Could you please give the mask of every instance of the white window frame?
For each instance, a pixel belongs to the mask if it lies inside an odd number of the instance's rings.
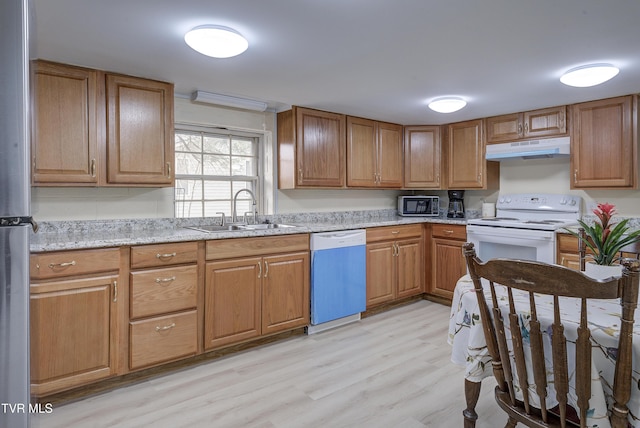
[[[177,218],[189,218],[178,215],[178,201],[179,203],[177,183],[181,179],[185,179],[221,181],[239,181],[243,182],[250,181],[255,181],[255,188],[252,190],[256,197],[257,208],[258,214],[265,214],[264,203],[266,196],[264,191],[265,187],[265,152],[264,148],[265,144],[265,135],[260,133],[242,130],[237,130],[226,128],[202,126],[187,124],[175,123],[175,133],[185,132],[188,133],[198,133],[214,135],[222,135],[235,137],[255,139],[257,147],[257,178],[250,176],[206,176],[203,174],[192,175],[178,174],[176,168],[174,192],[174,216]],[[228,217],[232,214],[233,206],[233,193],[230,202],[230,212],[225,212]],[[244,191],[239,198],[245,199],[250,196]],[[240,209],[237,215],[240,220],[243,214]],[[202,204],[206,201],[203,194]],[[202,211],[204,214],[204,205]]]

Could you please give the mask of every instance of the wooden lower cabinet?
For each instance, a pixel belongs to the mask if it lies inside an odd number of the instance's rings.
[[[198,351],[198,299],[199,281],[197,261],[199,242],[187,242],[135,246],[131,248],[130,263],[132,269],[130,273],[129,314],[129,360],[128,365],[130,370],[136,370],[195,355]]]
[[[578,248],[578,239],[572,235],[560,233],[557,236],[557,241],[556,263],[563,266],[576,270],[580,270],[580,258]]]
[[[433,224],[431,236],[431,283],[429,287],[428,293],[448,300],[453,299],[453,294],[456,284],[460,277],[466,274],[466,262],[462,253],[462,247],[466,240],[466,227],[461,225],[439,224]]]
[[[308,325],[309,321],[309,292],[310,270],[309,239],[307,234],[264,238],[241,238],[222,241],[210,241],[207,245],[207,259],[222,259],[207,261],[205,274],[204,313],[204,349],[209,350],[267,335]],[[245,254],[252,257],[236,257],[224,259],[230,255],[237,255]],[[275,251],[279,254],[271,254]]]
[[[118,273],[119,253],[117,249],[37,254],[31,256],[30,317],[31,392],[36,397],[70,389],[115,375],[117,370],[117,341]],[[82,272],[97,272],[90,275],[77,276]]]
[[[384,303],[422,293],[424,291],[423,258],[422,254],[423,242],[421,225],[412,225],[408,226],[393,226],[367,229],[367,308]]]
[[[135,369],[152,365],[166,361],[197,354],[197,310],[192,310],[152,318],[134,321],[130,322],[130,368]]]

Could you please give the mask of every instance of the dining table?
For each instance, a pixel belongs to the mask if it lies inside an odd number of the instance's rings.
[[[466,428],[474,428],[477,417],[475,409],[481,390],[482,380],[493,376],[491,358],[487,348],[476,294],[472,280],[468,274],[459,279],[454,290],[449,323],[448,342],[452,346],[451,362],[464,367],[466,408],[463,412]],[[592,300],[588,301],[589,325],[592,336],[592,361],[591,394],[587,416],[587,426],[591,428],[610,428],[607,410],[612,402],[612,389],[619,334],[621,303],[617,300]],[[635,314],[632,365],[631,397],[628,404],[629,412],[628,422],[630,427],[640,427],[640,339],[636,339],[640,334],[640,311],[636,308]],[[579,323],[579,299],[565,297],[560,300],[561,315],[565,328],[570,373],[575,367],[575,340]],[[537,295],[537,313],[543,333],[543,340],[550,340],[550,327],[553,320],[552,299],[548,296]],[[529,294],[515,290],[514,297],[524,341],[528,339],[529,303]],[[497,297],[501,305],[507,306],[506,289],[496,284]],[[532,377],[529,381],[529,392],[533,406],[539,403]],[[570,380],[575,377],[570,375],[569,405],[577,409],[575,391]],[[555,392],[549,391],[546,403],[551,410],[555,404]],[[551,354],[545,360],[548,376],[552,371]],[[483,278],[486,296],[490,295],[488,284]],[[518,391],[517,379],[513,380]]]

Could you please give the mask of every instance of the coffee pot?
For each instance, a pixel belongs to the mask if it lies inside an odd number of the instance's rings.
[[[465,218],[464,203],[463,205],[464,190],[450,190],[448,192],[449,202],[447,216],[449,218]]]

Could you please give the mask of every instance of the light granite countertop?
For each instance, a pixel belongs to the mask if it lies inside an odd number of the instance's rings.
[[[272,229],[205,232],[187,228],[191,226],[199,226],[219,224],[220,218],[176,219],[146,219],[40,222],[38,233],[31,233],[30,248],[31,252],[38,252],[97,248],[177,242],[268,236],[290,234],[323,232],[386,226],[427,223],[466,224],[466,219],[449,219],[443,211],[439,217],[399,217],[396,210],[366,211],[290,214],[258,217],[259,223],[265,222],[293,225],[297,227]],[[469,212],[466,217],[471,218],[479,216],[475,212]]]

